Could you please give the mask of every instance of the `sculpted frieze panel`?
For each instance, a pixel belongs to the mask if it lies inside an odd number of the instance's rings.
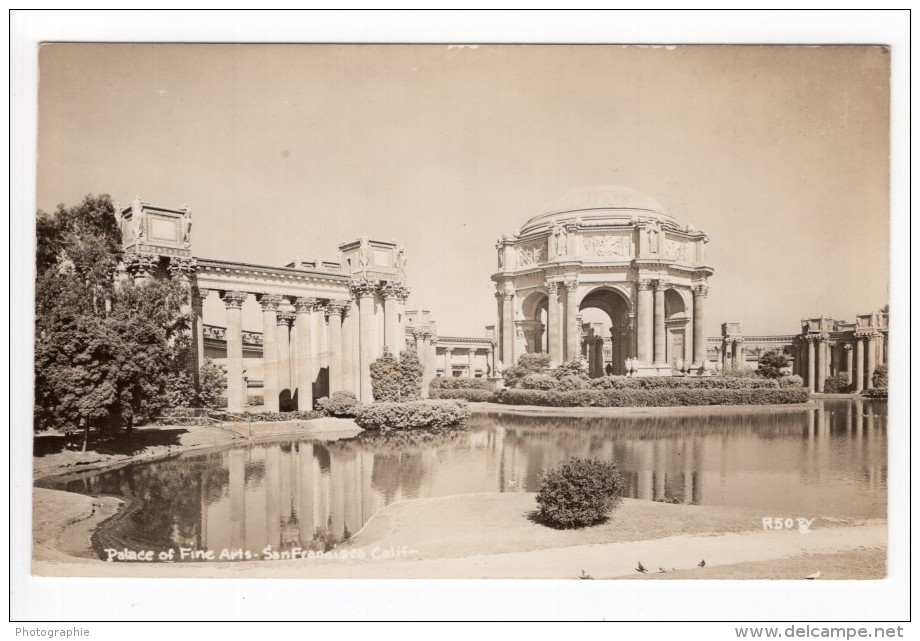
[[[631,241],[629,237],[624,235],[593,235],[582,237],[582,245],[585,257],[610,258],[626,259],[630,257],[632,253]]]
[[[520,247],[517,249],[518,267],[531,267],[545,261],[545,248],[541,245],[533,245]]]
[[[684,241],[673,239],[667,239],[666,244],[665,254],[667,258],[679,263],[690,263],[691,247],[690,243]]]

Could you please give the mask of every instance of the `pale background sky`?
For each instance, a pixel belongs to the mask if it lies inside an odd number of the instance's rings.
[[[849,321],[888,300],[888,163],[889,53],[880,47],[723,47],[519,46],[179,45],[45,45],[40,57],[38,208],[77,203],[84,194],[105,192],[126,205],[136,194],[157,205],[190,205],[194,215],[193,250],[197,256],[282,265],[296,257],[336,259],[338,243],[364,234],[405,244],[412,306],[432,309],[442,334],[480,335],[496,314],[492,285],[496,237],[513,231],[569,189],[595,184],[621,184],[650,194],[683,223],[692,223],[709,234],[708,259],[713,268],[706,334],[716,335],[723,320],[742,321],[745,334],[796,333],[801,318],[824,314]]]

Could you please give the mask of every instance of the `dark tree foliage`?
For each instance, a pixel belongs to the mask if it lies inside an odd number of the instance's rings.
[[[758,366],[757,375],[769,378],[781,378],[784,374],[783,370],[786,366],[788,361],[786,356],[780,350],[770,350],[761,355],[758,361]]]
[[[399,361],[400,385],[400,401],[412,401],[421,399],[421,393],[423,377],[423,368],[420,360],[414,349],[409,348],[401,353]]]
[[[129,281],[117,282],[116,272],[119,261],[120,235],[110,197],[104,196],[87,196],[80,205],[70,208],[60,206],[54,214],[38,213],[35,342],[35,429],[56,428],[72,430],[82,425],[86,437],[91,426],[104,431],[123,426],[130,427],[157,414],[165,404],[169,376],[187,367],[189,315],[182,310],[188,299],[188,291],[176,280],[154,280],[138,286]]]
[[[624,481],[615,464],[609,462],[575,457],[566,460],[542,474],[536,499],[539,520],[549,526],[559,528],[579,528],[603,522],[614,509],[621,503],[624,486]]]

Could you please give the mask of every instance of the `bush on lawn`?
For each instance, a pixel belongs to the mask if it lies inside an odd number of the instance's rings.
[[[537,516],[541,522],[556,528],[578,528],[602,522],[621,502],[624,485],[622,477],[613,463],[583,458],[570,458],[542,475],[536,499],[538,506]]]
[[[316,411],[294,411],[290,412],[252,412],[226,413],[222,415],[222,419],[233,422],[273,422],[297,420],[309,420],[322,417],[322,412]]]

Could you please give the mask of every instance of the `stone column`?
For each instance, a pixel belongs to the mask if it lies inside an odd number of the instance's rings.
[[[533,329],[534,341],[534,351],[537,353],[541,353],[548,352],[544,345],[545,326],[541,323]]]
[[[654,295],[654,364],[667,364],[666,347],[665,306],[665,292],[668,286],[668,282],[663,280],[658,280],[655,286]]]
[[[595,373],[595,377],[600,377],[604,376],[604,339],[600,336],[596,336],[594,340],[595,360],[594,365]]]
[[[452,377],[452,357],[453,347],[444,347],[444,377],[448,378]]]
[[[242,412],[246,402],[243,392],[243,365],[242,322],[241,307],[248,296],[247,292],[235,291],[226,291],[221,294],[225,304],[227,318],[226,322],[227,366],[227,409],[231,412]]]
[[[876,367],[877,345],[876,334],[871,334],[866,338],[867,344],[867,355],[866,359],[867,363],[866,372],[866,378],[865,382],[866,388],[874,388],[873,377]]]
[[[313,322],[312,313],[317,302],[316,298],[302,297],[297,297],[294,302],[297,332],[296,354],[297,366],[297,405],[299,411],[309,411],[313,409],[312,382],[313,384],[314,358],[312,352],[312,326]]]
[[[652,340],[654,323],[653,312],[653,302],[652,281],[640,278],[637,282],[637,316],[638,350],[637,357],[640,364],[649,365],[653,359],[653,349]]]
[[[277,330],[277,310],[283,299],[280,295],[268,294],[262,294],[257,296],[262,308],[263,330],[263,391],[265,410],[271,412],[279,412],[279,396],[280,390],[279,386]]]
[[[548,329],[548,351],[550,356],[551,366],[555,366],[563,362],[562,347],[562,329],[560,316],[559,285],[558,281],[546,281],[546,288],[548,295],[547,317]]]
[[[846,374],[848,382],[852,385],[854,381],[853,370],[853,348],[852,344],[848,343],[844,345],[844,349],[846,354]]]
[[[329,302],[329,333],[328,337],[330,358],[329,377],[330,394],[344,389],[344,357],[342,323],[344,313],[350,305],[350,301],[340,300],[334,300]]]
[[[507,289],[502,291],[502,319],[501,328],[502,334],[501,338],[502,346],[502,360],[506,368],[514,364],[514,343],[515,339],[514,314],[514,295],[513,291]]]
[[[738,370],[742,369],[746,369],[746,349],[742,340],[738,339],[735,339],[734,344],[734,356],[733,367]]]
[[[292,380],[291,375],[290,350],[290,329],[295,315],[288,312],[278,311],[277,316],[277,353],[276,358],[278,365],[278,386],[279,394],[285,404],[289,403],[292,394],[291,389]]]
[[[397,283],[391,282],[386,282],[381,285],[380,290],[384,308],[384,345],[394,357],[398,358],[401,350],[399,333],[400,327],[398,319],[399,315],[398,310],[400,287]],[[403,337],[402,342],[405,342]]]
[[[864,346],[863,336],[856,336],[856,358],[855,381],[855,387],[854,391],[858,393],[864,390],[864,373],[865,369]]]
[[[196,365],[194,369],[194,375],[197,389],[198,385],[198,379],[200,367],[204,364],[205,360],[203,326],[203,309],[204,303],[210,293],[210,290],[196,287],[193,291],[192,298],[193,322],[193,330],[192,335],[195,343],[194,345]]]
[[[693,299],[693,341],[692,364],[693,369],[700,369],[707,358],[705,336],[704,329],[704,303],[708,293],[708,284],[701,282],[694,285],[692,289]]]
[[[827,338],[824,336],[817,336],[817,361],[815,387],[817,393],[824,393],[824,387],[826,378],[827,366]]]
[[[476,350],[472,348],[468,350],[468,363],[467,378],[475,378],[474,365],[474,358]]]
[[[359,332],[360,338],[359,347],[360,389],[355,392],[361,402],[368,403],[373,402],[373,395],[370,374],[370,365],[374,358],[372,347],[372,341],[374,306],[375,302],[374,297],[376,286],[372,281],[361,280],[352,282],[351,287],[358,301],[359,313]]]
[[[348,301],[342,301],[342,329],[341,333],[342,351],[342,369],[341,390],[348,391],[354,393],[355,386],[354,379],[356,369],[354,365],[355,357],[355,343],[353,339],[354,331],[353,325],[354,317],[353,309],[350,300]]]
[[[815,393],[816,389],[816,374],[815,351],[815,337],[811,336],[805,336],[808,343],[808,352],[807,356],[808,364],[808,375],[807,384],[810,393]]]
[[[568,279],[563,283],[566,290],[565,314],[566,352],[564,357],[565,361],[571,361],[579,358],[580,336],[579,322],[577,318],[578,312],[577,292],[578,282],[574,279]]]

